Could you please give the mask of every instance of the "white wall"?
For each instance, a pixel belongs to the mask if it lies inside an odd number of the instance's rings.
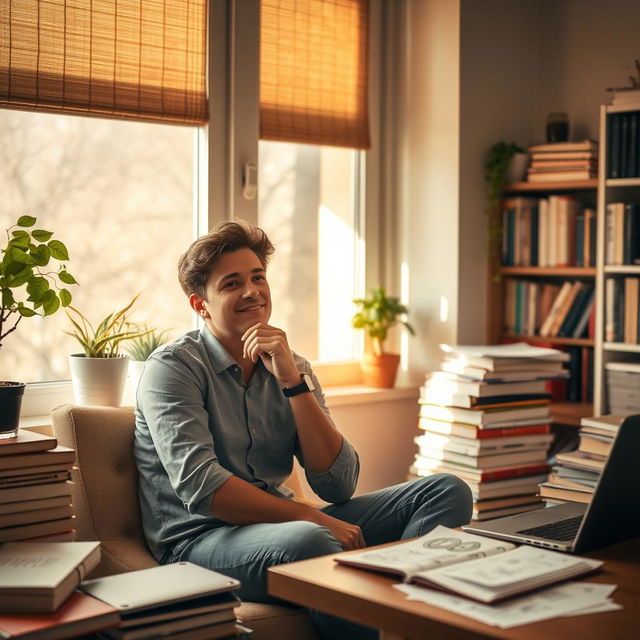
[[[396,168],[398,240],[398,263],[409,265],[408,304],[419,335],[410,342],[407,380],[418,383],[425,371],[438,367],[440,342],[482,343],[487,337],[487,294],[486,225],[483,209],[485,195],[483,161],[490,146],[499,140],[513,141],[525,146],[544,139],[545,116],[552,111],[568,111],[573,138],[597,137],[598,105],[609,99],[604,87],[626,83],[627,76],[635,73],[633,59],[640,56],[640,6],[637,0],[406,0],[399,4],[402,48],[397,77],[398,106],[394,121],[398,139]],[[448,318],[439,319],[440,298],[448,300]]]

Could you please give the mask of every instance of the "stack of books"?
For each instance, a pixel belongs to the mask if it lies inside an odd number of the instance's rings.
[[[240,587],[240,581],[187,562],[180,562],[137,571],[84,581],[79,587],[82,592],[98,599],[119,610],[121,621],[117,628],[110,628],[99,634],[106,640],[143,640],[162,637],[174,640],[211,640],[219,638],[229,638],[250,637],[251,633],[235,615],[235,608],[241,604],[233,592]]]
[[[75,459],[75,451],[57,444],[57,439],[26,430],[20,430],[15,438],[0,440],[0,543],[27,539],[66,541],[73,540],[75,535],[73,510],[71,504],[71,472]]]
[[[609,410],[614,414],[632,415],[640,412],[640,363],[636,362],[609,362],[605,364],[608,404]]]
[[[522,344],[492,346],[442,347],[446,354],[440,371],[428,376],[421,390],[419,426],[423,433],[415,439],[419,449],[409,473],[414,477],[443,472],[454,474],[466,482],[473,493],[473,520],[483,520],[535,509],[545,505],[537,494],[539,483],[546,479],[548,471],[547,452],[552,440],[550,429],[549,398],[546,388],[546,381],[567,376],[563,366],[568,357],[561,351]]]
[[[577,450],[565,453],[558,453],[550,475],[546,482],[540,483],[540,495],[545,501],[554,503],[571,502],[590,503],[593,494],[616,433],[624,417],[623,415],[607,415],[581,418],[580,438]]]
[[[0,637],[30,640],[56,640],[92,633],[120,623],[120,615],[117,609],[90,596],[74,591],[84,576],[96,567],[100,560],[100,544],[96,542],[50,542],[46,543],[20,542],[10,542],[0,546]]]
[[[590,140],[578,142],[564,142],[533,145],[528,148],[531,160],[528,172],[528,182],[535,182],[581,180],[596,178],[598,165],[598,142]]]

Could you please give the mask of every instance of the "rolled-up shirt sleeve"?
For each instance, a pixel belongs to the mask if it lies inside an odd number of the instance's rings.
[[[314,472],[305,468],[305,475],[310,487],[322,500],[332,503],[340,503],[345,502],[351,498],[355,490],[359,474],[359,461],[358,454],[350,443],[342,435],[342,447],[330,468],[322,472]],[[335,427],[325,400],[319,381],[310,368],[309,363],[305,361],[304,372],[311,376],[315,387],[314,395],[320,407],[330,421]],[[301,452],[297,451],[297,457],[304,468],[304,462]]]
[[[139,406],[143,413],[160,461],[177,496],[189,513],[208,516],[215,491],[233,474],[219,463],[209,425],[209,414],[205,407],[203,383],[203,375],[198,370],[204,367],[195,355],[184,352],[180,354],[167,350],[153,355],[146,365],[137,395]]]

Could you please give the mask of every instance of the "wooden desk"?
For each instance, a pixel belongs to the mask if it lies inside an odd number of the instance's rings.
[[[271,568],[268,575],[269,593],[288,601],[380,629],[382,639],[409,638],[416,640],[427,638],[446,638],[450,640],[477,638],[506,638],[516,640],[539,640],[543,638],[576,638],[580,640],[627,639],[640,637],[640,537],[584,555],[605,561],[604,570],[583,580],[619,585],[612,598],[624,607],[621,611],[554,619],[508,629],[493,627],[424,603],[407,600],[404,594],[391,586],[399,580],[368,571],[338,565],[333,561],[334,555],[321,557]]]

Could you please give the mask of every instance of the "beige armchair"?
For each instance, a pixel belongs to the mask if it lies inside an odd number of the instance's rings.
[[[102,560],[90,577],[96,577],[151,567],[157,564],[147,547],[141,528],[137,491],[137,474],[133,454],[134,416],[132,407],[83,407],[63,404],[52,411],[53,432],[60,444],[76,449],[77,455],[77,468],[74,472],[73,500],[77,518],[77,540],[97,540],[101,542]],[[256,640],[320,640],[320,636],[305,610],[299,608],[244,602],[237,612],[254,631]]]

